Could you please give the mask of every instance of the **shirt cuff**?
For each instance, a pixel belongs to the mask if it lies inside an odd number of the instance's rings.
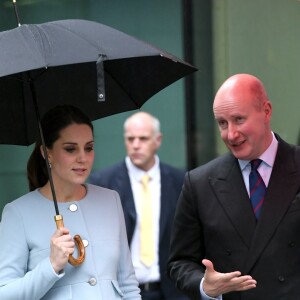
[[[203,283],[204,279],[203,277],[200,283],[200,292],[202,299],[203,300],[222,300],[222,295],[217,296],[219,297],[214,298],[207,295],[205,293],[203,289]]]

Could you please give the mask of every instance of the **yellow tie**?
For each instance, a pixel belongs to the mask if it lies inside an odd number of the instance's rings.
[[[148,183],[150,179],[149,175],[145,174],[141,180],[141,214],[140,237],[140,258],[142,263],[147,266],[151,266],[154,260],[154,238],[153,229],[152,210],[152,206],[151,195]]]

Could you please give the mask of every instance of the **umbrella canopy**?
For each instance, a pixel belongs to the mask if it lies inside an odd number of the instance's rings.
[[[11,30],[0,32],[0,140],[0,144],[30,145],[35,141],[38,135],[38,125],[36,115],[36,107],[41,117],[46,111],[59,104],[71,104],[78,107],[93,120],[114,114],[139,108],[152,96],[167,86],[181,78],[195,71],[195,67],[164,51],[117,30],[99,23],[85,20],[62,20],[47,23],[23,25]]]

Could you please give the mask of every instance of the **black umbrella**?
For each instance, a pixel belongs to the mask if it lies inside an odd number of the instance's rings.
[[[167,86],[186,75],[196,70],[194,67],[167,53],[146,43],[110,27],[94,22],[83,20],[63,20],[35,25],[22,25],[17,28],[0,33],[0,109],[1,113],[0,124],[0,143],[7,144],[29,145],[35,141],[37,136],[37,121],[35,115],[33,96],[35,95],[39,109],[41,115],[58,104],[72,104],[82,109],[93,120],[110,115],[139,108],[152,96]]]
[[[167,86],[188,74],[194,72],[196,68],[172,55],[149,44],[105,25],[85,20],[62,20],[40,24],[21,25],[17,28],[0,33],[0,133],[0,144],[30,145],[35,141],[40,133],[43,142],[42,129],[40,125],[40,116],[50,109],[59,104],[70,104],[78,107],[93,120],[114,114],[139,108],[152,96]],[[57,218],[61,217],[59,213],[50,171],[48,168]]]

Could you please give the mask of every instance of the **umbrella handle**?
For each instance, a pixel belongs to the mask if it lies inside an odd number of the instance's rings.
[[[75,235],[74,237],[74,241],[77,247],[79,255],[77,259],[72,256],[74,255],[70,254],[69,257],[68,261],[71,265],[75,266],[78,266],[82,264],[84,262],[85,256],[85,250],[83,242],[80,236],[79,235]],[[64,227],[64,224],[62,215],[55,215],[54,220],[55,218],[56,225],[58,229]]]

